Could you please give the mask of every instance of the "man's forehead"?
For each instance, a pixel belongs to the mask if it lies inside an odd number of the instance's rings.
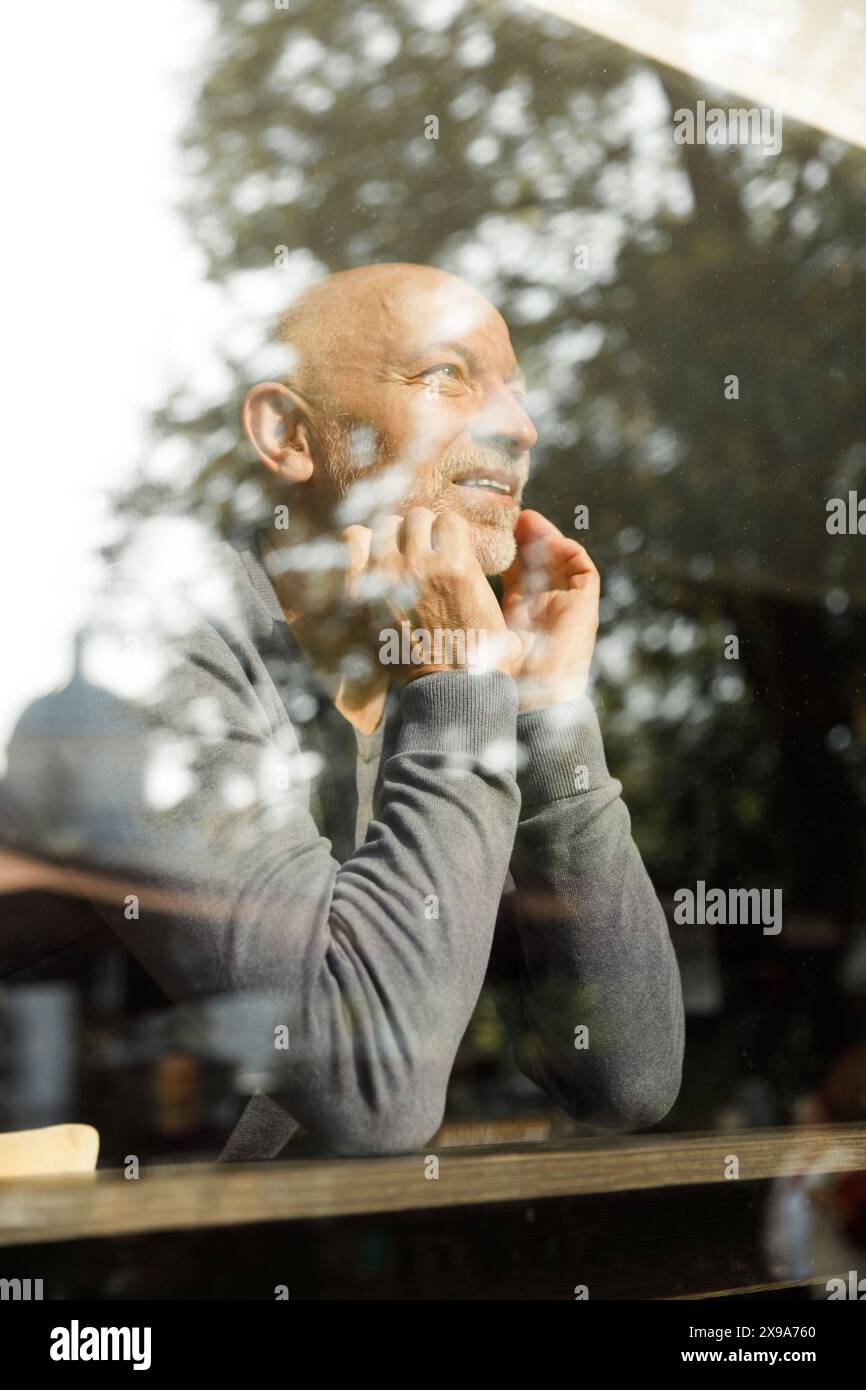
[[[389,287],[381,294],[379,321],[381,334],[379,342],[383,359],[393,362],[417,357],[438,349],[460,353],[478,363],[510,369],[516,365],[507,325],[498,310],[477,291],[452,276],[434,283],[424,282]]]
[[[301,375],[308,388],[326,369],[366,377],[407,369],[413,363],[431,367],[430,355],[440,351],[461,353],[472,368],[496,371],[507,377],[520,376],[506,323],[494,305],[475,289],[452,274],[431,267],[395,264],[365,267],[336,274],[308,290],[281,321],[279,335],[302,367]]]

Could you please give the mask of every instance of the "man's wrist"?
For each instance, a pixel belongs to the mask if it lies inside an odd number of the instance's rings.
[[[557,706],[569,704],[585,696],[587,689],[587,682],[556,687],[547,686],[541,687],[525,686],[518,677],[519,713],[530,713],[536,710],[547,709]]]
[[[611,780],[605,757],[602,737],[595,708],[585,693],[570,701],[520,712],[517,718],[517,734],[522,753],[519,780],[524,808],[573,797],[597,790]]]
[[[497,749],[508,765],[513,767],[516,755],[517,692],[513,678],[499,671],[476,672],[464,669],[434,672],[412,681],[404,689],[401,700],[402,721],[396,753],[451,753],[481,760],[489,758],[491,749]]]

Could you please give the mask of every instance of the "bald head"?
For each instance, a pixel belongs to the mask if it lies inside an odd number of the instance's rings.
[[[443,341],[459,337],[491,314],[502,320],[488,300],[456,276],[433,267],[409,263],[379,263],[336,273],[306,288],[279,320],[275,337],[288,348],[291,360],[287,378],[308,402],[327,415],[340,404],[340,380],[353,379],[381,371],[388,362],[396,360],[421,325]]]

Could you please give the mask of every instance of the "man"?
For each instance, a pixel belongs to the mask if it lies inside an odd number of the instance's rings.
[[[233,598],[214,620],[191,628],[157,698],[140,706],[146,735],[167,734],[187,748],[188,787],[173,807],[153,810],[127,776],[117,789],[117,824],[136,827],[100,853],[101,866],[124,869],[116,893],[141,899],[141,917],[116,916],[114,929],[173,1000],[232,994],[273,1051],[269,1094],[254,1097],[224,1151],[227,1158],[274,1157],[300,1123],[322,1145],[341,1154],[392,1153],[422,1148],[441,1124],[451,1067],[493,954],[520,975],[518,1001],[509,1018],[521,1069],[571,1115],[601,1127],[636,1128],[662,1119],[678,1093],[683,1044],[681,986],[665,920],[634,843],[620,785],[610,777],[586,685],[598,619],[599,577],[585,549],[520,502],[536,433],[523,405],[523,384],[504,321],[490,303],[453,276],[425,266],[374,265],[330,277],[301,296],[279,325],[290,364],[285,380],[254,385],[243,404],[243,427],[265,469],[274,506],[271,522],[221,548]],[[485,575],[503,575],[501,607]]]

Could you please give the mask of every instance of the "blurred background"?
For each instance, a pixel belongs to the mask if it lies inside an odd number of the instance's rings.
[[[592,25],[593,5],[572,5],[581,22],[524,3],[354,3],[185,0],[136,13],[100,5],[91,67],[73,92],[31,35],[50,95],[14,156],[35,199],[20,260],[6,265],[22,327],[14,357],[3,563],[11,650],[0,710],[6,764],[0,798],[0,842],[16,844],[21,792],[38,816],[99,834],[92,759],[68,722],[69,694],[117,702],[98,630],[102,567],[135,545],[167,586],[183,577],[194,535],[232,532],[262,511],[257,466],[239,440],[238,408],[249,383],[274,371],[266,329],[299,287],[326,273],[374,261],[425,261],[462,275],[502,309],[527,378],[540,439],[527,501],[573,534],[576,515],[603,577],[602,622],[593,679],[611,770],[622,781],[636,839],[671,920],[689,1021],[684,1086],[663,1129],[690,1130],[866,1118],[866,535],[827,533],[827,500],[866,490],[866,154],[833,104],[835,66],[864,51],[866,7],[838,6],[823,26],[800,0],[750,6],[737,37],[751,60],[747,98],[712,81],[714,54],[732,58],[707,5],[674,5],[660,42],[633,46]],[[94,1123],[103,1135],[101,1163],[210,1155],[267,1068],[228,1000],[215,1000],[182,1022],[84,902],[7,887],[0,912],[0,1130],[73,1119]],[[454,1069],[446,1124],[451,1143],[579,1134],[513,1066],[490,988],[482,996]],[[782,149],[675,142],[678,108],[761,106],[760,68],[805,35],[814,101],[785,114]],[[673,924],[673,894],[696,884],[783,889],[785,926],[778,937],[752,927]],[[21,966],[3,959],[2,924],[58,920],[79,913],[81,949]],[[65,686],[62,729],[51,703]]]

